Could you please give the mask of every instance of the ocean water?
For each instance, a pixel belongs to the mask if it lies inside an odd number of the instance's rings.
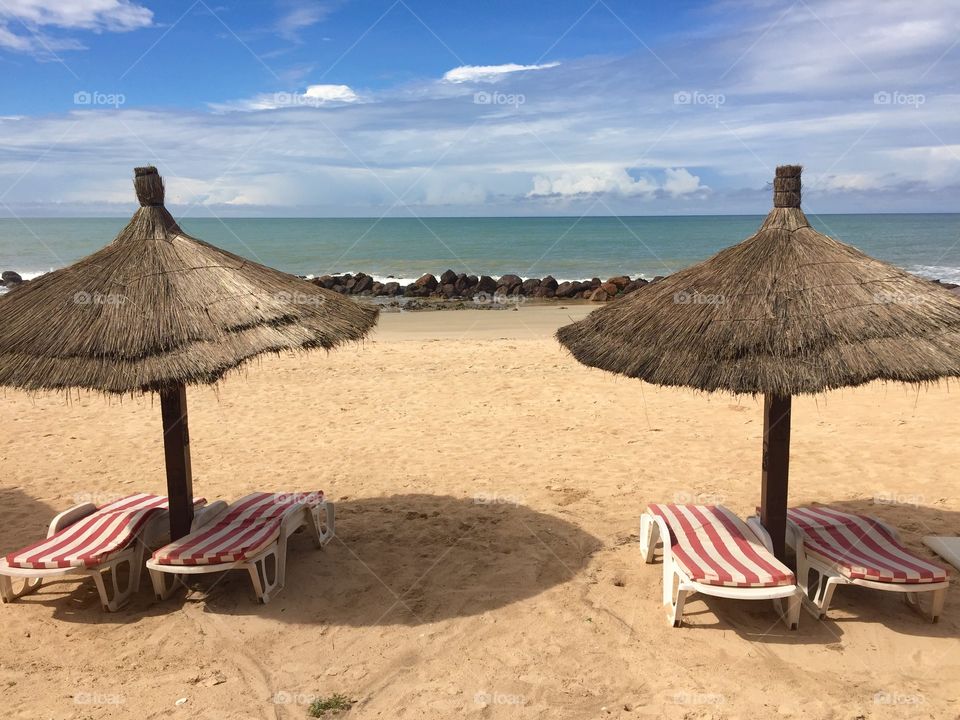
[[[511,272],[526,278],[552,275],[559,280],[624,275],[650,277],[673,273],[753,234],[764,216],[746,216],[485,218],[291,219],[183,219],[180,224],[188,233],[248,258],[299,275],[316,275],[363,271],[380,279],[390,277],[406,282],[426,272],[438,274],[446,270],[496,276]],[[820,231],[915,273],[960,283],[960,214],[807,215]],[[110,242],[129,219],[125,218],[28,218],[0,220],[0,270],[14,269],[29,278],[73,262]]]

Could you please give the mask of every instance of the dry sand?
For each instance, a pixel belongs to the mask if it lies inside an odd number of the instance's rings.
[[[784,631],[769,604],[697,599],[688,604],[688,627],[671,629],[660,606],[661,567],[642,563],[637,544],[638,516],[649,501],[695,498],[723,502],[744,515],[758,502],[761,423],[757,401],[658,388],[580,366],[551,339],[553,329],[586,310],[524,307],[519,310],[384,315],[373,340],[334,353],[266,359],[218,386],[189,392],[195,490],[209,499],[235,498],[255,489],[324,490],[338,502],[338,538],[321,552],[297,535],[289,552],[287,587],[267,606],[256,605],[244,573],[211,578],[166,602],[153,601],[146,576],[134,602],[116,614],[101,613],[91,581],[63,580],[0,610],[0,696],[14,718],[303,718],[310,698],[340,692],[358,701],[349,718],[759,718],[958,717],[960,713],[960,591],[955,580],[940,624],[931,626],[894,597],[840,588],[830,620],[818,622],[805,613],[798,633]],[[876,514],[902,527],[908,544],[923,553],[922,534],[960,534],[960,504],[954,472],[960,417],[948,387],[922,391],[878,385],[795,402],[791,499],[798,503],[817,500]],[[164,490],[159,405],[148,398],[109,400],[88,394],[29,396],[7,391],[3,410],[0,550],[10,551],[39,537],[52,515],[83,497]]]

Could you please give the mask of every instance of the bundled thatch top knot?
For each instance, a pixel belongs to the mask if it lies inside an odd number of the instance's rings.
[[[152,166],[135,167],[134,187],[141,207],[152,207],[163,206],[165,191],[163,181],[158,172],[156,167]]]
[[[777,166],[774,182],[774,207],[781,208],[799,208],[801,204],[801,180],[802,166],[796,165]]]

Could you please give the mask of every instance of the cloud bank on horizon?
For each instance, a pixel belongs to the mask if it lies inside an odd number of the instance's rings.
[[[581,7],[553,6],[556,33],[541,36],[490,14],[470,18],[472,36],[456,28],[440,3],[397,0],[371,10],[349,2],[286,0],[244,11],[199,0],[163,6],[144,0],[95,0],[74,4],[45,0],[1,0],[0,5],[0,61],[11,84],[0,105],[0,215],[124,214],[132,207],[131,166],[153,162],[167,178],[168,201],[187,214],[272,215],[499,215],[766,212],[773,167],[786,161],[805,164],[805,207],[814,212],[955,211],[960,181],[960,94],[960,5],[947,0],[881,4],[864,0],[798,0],[792,4],[750,0],[679,3],[670,17],[645,17],[633,4],[602,0]]]

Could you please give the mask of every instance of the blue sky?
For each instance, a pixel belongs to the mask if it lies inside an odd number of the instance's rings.
[[[762,213],[770,206],[768,183],[777,163],[805,164],[805,205],[817,212],[956,211],[960,187],[960,5],[953,0],[919,0],[909,3],[860,0],[716,0],[712,2],[630,2],[618,0],[547,2],[384,0],[272,0],[233,2],[206,0],[0,0],[0,215],[124,215],[133,207],[129,180],[133,165],[155,163],[167,179],[169,204],[191,215],[339,216]]]

